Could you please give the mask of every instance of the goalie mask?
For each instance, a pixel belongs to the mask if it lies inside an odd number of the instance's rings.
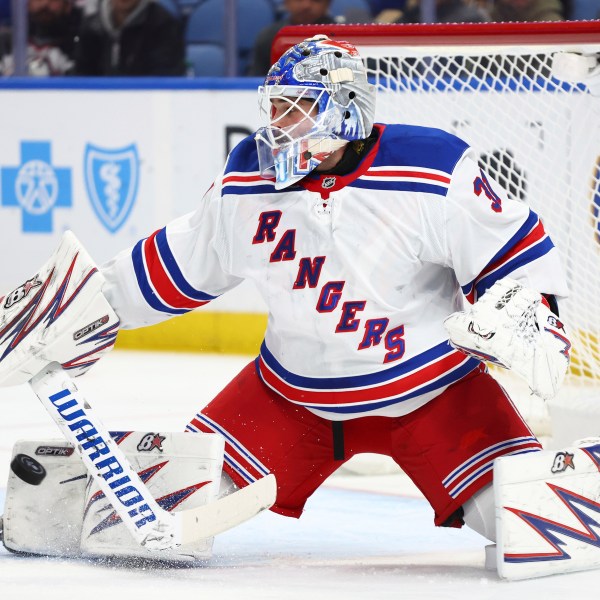
[[[287,51],[271,68],[263,85],[259,89],[259,109],[265,126],[258,130],[255,137],[257,145],[260,171],[263,177],[275,177],[275,189],[285,188],[311,172],[327,157],[350,141],[367,138],[372,131],[375,106],[375,87],[368,83],[365,68],[355,47],[347,42],[331,40],[325,36],[318,36],[298,44]]]

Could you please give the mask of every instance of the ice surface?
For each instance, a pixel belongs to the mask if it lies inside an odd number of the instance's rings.
[[[484,547],[487,541],[472,531],[434,528],[431,508],[403,474],[361,476],[338,472],[311,498],[300,521],[265,512],[239,528],[216,537],[213,559],[199,567],[176,568],[149,563],[132,565],[122,561],[101,562],[19,557],[0,548],[0,596],[1,600],[106,599],[148,600],[194,597],[206,599],[322,599],[483,600],[558,599],[594,595],[600,581],[600,572],[596,571],[511,583],[500,580],[494,572],[484,570]],[[77,382],[108,429],[182,430],[192,415],[228,382],[250,359],[246,357],[150,353],[115,351]],[[28,386],[0,388],[0,405],[4,409],[0,427],[0,508],[3,504],[10,454],[15,440],[60,437],[60,433]]]

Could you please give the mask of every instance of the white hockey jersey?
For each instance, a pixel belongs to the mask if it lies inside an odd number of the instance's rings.
[[[260,178],[255,144],[251,136],[232,150],[222,174],[204,197],[197,211],[177,219],[103,266],[106,295],[127,329],[150,324],[193,309],[230,290],[247,277],[254,281],[269,308],[268,326],[256,365],[264,382],[283,397],[329,419],[340,420],[369,415],[400,416],[418,408],[481,364],[449,346],[442,320],[462,306],[463,295],[472,303],[500,278],[508,275],[539,291],[563,297],[568,292],[557,252],[538,217],[526,204],[508,199],[506,192],[481,169],[467,144],[451,134],[435,129],[401,125],[377,125],[380,138],[353,173],[343,176],[313,173],[298,184],[276,192],[272,181]]]

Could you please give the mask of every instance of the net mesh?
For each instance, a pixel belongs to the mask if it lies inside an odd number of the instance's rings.
[[[360,51],[367,64],[370,79],[378,88],[377,120],[438,127],[456,134],[476,149],[481,164],[505,189],[511,197],[529,204],[540,216],[559,251],[566,269],[571,295],[560,303],[561,315],[568,326],[573,343],[573,357],[568,382],[577,386],[596,385],[600,380],[600,358],[598,302],[600,291],[600,98],[591,94],[583,82],[569,83],[552,77],[552,60],[557,48],[499,46],[484,48],[455,47],[451,48],[390,47],[363,47]]]

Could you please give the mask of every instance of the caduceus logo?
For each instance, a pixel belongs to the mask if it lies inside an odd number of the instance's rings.
[[[120,174],[121,168],[119,164],[115,162],[108,162],[101,165],[99,172],[100,178],[105,184],[103,190],[105,195],[107,211],[111,219],[115,219],[119,212],[119,206],[120,192],[122,185]]]
[[[137,149],[135,144],[122,148],[112,150],[88,144],[85,151],[84,168],[86,187],[93,207],[100,220],[109,231],[114,233],[124,224],[132,209],[137,194],[139,175],[139,161]]]

